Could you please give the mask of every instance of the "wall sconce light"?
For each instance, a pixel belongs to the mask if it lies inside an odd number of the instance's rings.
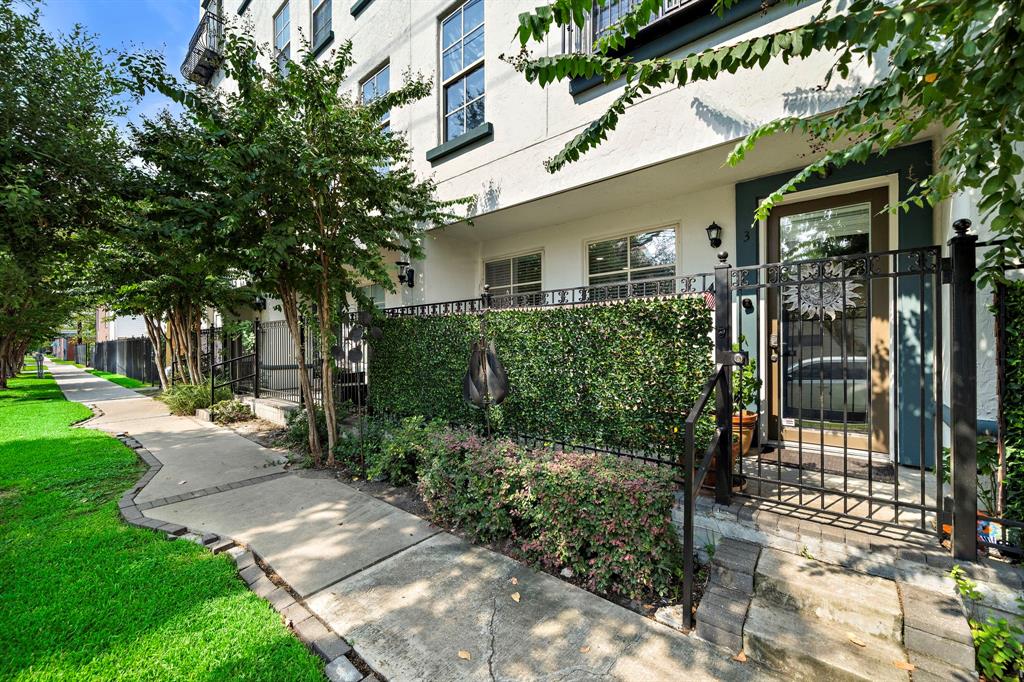
[[[406,261],[398,261],[394,264],[398,267],[398,280],[400,284],[406,284],[411,288],[415,287],[414,280],[415,273],[413,269],[408,267],[410,262]]]
[[[712,248],[717,248],[721,246],[722,242],[721,236],[722,232],[722,227],[715,222],[712,222],[706,229],[709,241]]]

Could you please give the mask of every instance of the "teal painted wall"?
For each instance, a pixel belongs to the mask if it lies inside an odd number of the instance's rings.
[[[904,277],[899,280],[897,296],[899,343],[895,345],[898,446],[899,462],[917,466],[924,452],[926,466],[932,466],[935,454],[935,417],[934,368],[931,360],[936,341],[933,326],[934,293],[931,278]],[[875,156],[864,163],[837,169],[826,177],[817,176],[798,186],[798,190],[813,189],[892,174],[898,174],[898,196],[901,201],[907,198],[912,184],[930,174],[932,167],[932,143],[928,141],[893,150],[884,156]],[[758,265],[761,236],[754,221],[754,214],[760,201],[788,181],[798,170],[789,171],[736,184],[736,239],[734,265]],[[933,212],[930,206],[912,208],[899,216],[898,249],[933,245]],[[749,341],[751,354],[757,356],[759,350],[751,340],[758,339],[757,314],[740,311],[740,331]],[[921,396],[922,381],[925,388],[923,402]]]

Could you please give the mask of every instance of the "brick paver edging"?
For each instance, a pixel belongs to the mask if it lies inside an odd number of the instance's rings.
[[[139,459],[147,466],[147,470],[132,487],[123,494],[118,503],[120,515],[130,525],[165,533],[168,540],[182,539],[189,540],[209,549],[215,554],[226,552],[234,559],[240,576],[252,591],[267,600],[304,644],[325,661],[325,674],[330,682],[379,682],[381,678],[373,672],[365,676],[360,670],[371,670],[347,642],[311,612],[300,597],[277,575],[275,582],[264,568],[265,564],[250,550],[238,545],[234,540],[213,534],[192,532],[184,525],[147,518],[141,513],[145,509],[271,480],[289,474],[285,472],[266,475],[234,484],[209,488],[186,494],[139,504],[135,504],[135,497],[153,478],[162,467],[160,461],[140,443],[129,435],[122,433],[116,437],[134,451]],[[103,415],[97,407],[90,405],[95,417]],[[90,419],[78,424],[84,426]]]

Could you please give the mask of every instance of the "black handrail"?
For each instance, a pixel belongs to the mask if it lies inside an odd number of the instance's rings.
[[[231,378],[227,382],[218,384],[216,380],[216,369],[234,363],[256,358],[256,352],[245,355],[227,359],[217,363],[213,363],[210,368],[211,396],[211,407],[216,401],[216,389],[224,387],[231,387],[238,383],[251,379],[255,379],[258,375],[258,369],[254,362],[254,368],[251,374],[240,377]]]
[[[713,393],[718,392],[719,396],[725,395],[727,378],[726,365],[719,365],[704,387],[699,397],[686,418],[684,429],[683,473],[684,481],[684,557],[683,616],[685,626],[690,629],[693,625],[693,586],[695,569],[694,560],[694,520],[695,498],[709,471],[711,463],[721,454],[729,452],[729,443],[724,443],[727,430],[718,426],[698,466],[696,460],[695,432],[697,423],[704,414]],[[719,477],[723,476],[730,461],[727,456],[724,462],[719,460],[717,468]]]

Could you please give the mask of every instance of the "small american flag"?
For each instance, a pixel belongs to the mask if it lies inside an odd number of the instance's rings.
[[[702,295],[707,308],[710,310],[715,310],[715,293],[713,289],[702,291]]]

